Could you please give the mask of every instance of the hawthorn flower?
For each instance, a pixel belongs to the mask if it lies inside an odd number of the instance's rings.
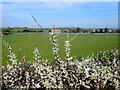
[[[36,88],[40,88],[41,86],[40,87],[39,83],[35,85]]]
[[[90,68],[85,68],[85,73],[87,77],[89,74],[89,72]]]
[[[11,49],[13,48],[8,49],[11,50],[9,52],[11,53],[7,56],[11,58],[8,60],[12,61],[13,66],[14,65],[17,65],[17,61],[16,56],[12,51]]]
[[[49,39],[51,42],[53,46],[52,49],[54,55],[54,59],[57,60],[58,60],[59,57],[58,53],[59,55],[59,50],[58,45],[59,47],[58,42],[58,41],[56,37],[59,35],[57,34],[55,34],[51,33]]]
[[[71,46],[69,41],[67,40],[66,39],[64,46],[65,46],[66,58],[68,61],[71,60],[70,55],[70,46]]]
[[[68,55],[67,54],[65,60],[54,61],[60,63],[56,65],[50,63],[48,60],[46,60],[41,63],[35,62],[37,61],[29,62],[25,62],[25,57],[23,57],[23,62],[21,62],[21,65],[19,65],[15,62],[17,62],[17,58],[15,54],[13,53],[12,49],[9,44],[4,44],[9,46],[8,47],[10,60],[12,62],[11,66],[7,61],[7,65],[2,67],[3,75],[2,73],[3,82],[2,80],[3,85],[6,89],[9,88],[40,88],[44,87],[45,89],[48,88],[64,88],[68,87],[77,88],[83,87],[86,89],[93,89],[93,88],[97,90],[102,89],[106,89],[113,87],[113,90],[114,90],[120,87],[119,74],[120,70],[119,72],[119,52],[115,50],[103,52],[101,52],[98,54],[90,57],[90,56],[86,58],[82,58],[82,61],[78,61],[76,58],[70,57],[69,53],[68,53],[70,45],[70,40],[66,41],[65,47],[67,47],[66,52]],[[40,57],[38,48],[35,48],[33,54],[34,52],[34,56],[35,60],[38,60]],[[57,40],[51,40],[54,42],[53,45],[54,50],[55,48],[54,54],[58,54],[59,53],[55,52],[58,49],[55,49],[57,47],[56,43]],[[103,62],[102,59],[105,58],[106,58],[107,61]],[[57,55],[55,55],[56,59],[58,59]],[[53,36],[56,37],[57,35]]]
[[[36,47],[33,52],[34,56],[34,59],[39,62],[41,61],[41,56],[39,55],[39,51],[37,47]]]

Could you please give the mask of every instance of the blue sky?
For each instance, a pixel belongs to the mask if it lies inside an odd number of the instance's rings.
[[[118,26],[118,3],[116,2],[3,2],[2,5],[2,26],[5,27],[34,27],[38,28],[37,24],[36,24],[31,16],[31,12],[33,14],[42,27],[52,27],[52,26],[54,23],[56,27],[73,27],[92,28],[105,28],[103,27],[112,28],[117,28]]]

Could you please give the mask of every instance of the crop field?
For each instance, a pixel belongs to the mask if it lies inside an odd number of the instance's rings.
[[[49,35],[47,34],[15,34],[11,35],[6,35],[1,38],[10,44],[12,48],[14,53],[17,55],[17,59],[21,60],[21,58],[25,55],[26,60],[34,60],[33,56],[34,56],[33,52],[35,47],[38,47],[40,54],[43,59],[46,59],[52,61],[54,56],[53,57],[52,50],[52,45],[49,39]],[[88,56],[89,55],[98,53],[100,51],[111,50],[117,48],[118,48],[118,35],[114,34],[79,34],[74,40],[70,42],[71,44],[71,50],[70,56],[75,56],[79,59],[81,56],[84,57]],[[64,59],[65,55],[65,52],[64,43],[66,39],[66,34],[61,34],[58,36],[59,52],[59,57],[62,59]],[[5,45],[3,43],[2,48],[2,56],[3,62],[2,62],[4,65],[9,58],[7,56],[9,53]],[[69,37],[70,38],[74,37],[75,36],[74,34],[70,34]]]

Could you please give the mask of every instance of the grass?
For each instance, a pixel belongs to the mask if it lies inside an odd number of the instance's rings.
[[[0,73],[1,71],[2,59],[2,37],[0,35]]]
[[[27,60],[34,60],[33,56],[33,51],[35,47],[38,47],[41,53],[41,55],[43,59],[47,59],[51,61],[53,60],[52,47],[52,46],[49,40],[48,39],[48,34],[15,34],[11,35],[3,36],[3,40],[7,41],[12,47],[13,48],[13,52],[17,55],[19,61],[20,59],[21,61],[22,56],[25,55]],[[95,35],[85,34],[80,34],[72,41],[71,42],[71,56],[76,56],[78,58],[82,56],[85,57],[88,55],[95,54],[99,52],[99,51],[110,50],[117,48],[118,48],[118,35],[112,34],[103,34],[99,35],[93,34]],[[60,50],[60,54],[59,54],[61,59],[63,59],[65,55],[64,48],[64,42],[66,39],[66,35],[64,34],[60,34],[62,35],[58,36]],[[8,59],[7,55],[9,54],[7,48],[3,45],[2,55],[3,59],[3,65],[5,64]],[[71,38],[75,35],[73,35],[71,33],[70,38]],[[22,50],[22,52],[20,52],[20,47]]]
[[[2,37],[0,35],[0,61],[2,57]]]

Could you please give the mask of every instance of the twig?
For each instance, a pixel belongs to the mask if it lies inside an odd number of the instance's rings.
[[[40,28],[43,29],[42,27],[37,21],[33,15],[32,13],[31,15],[36,23],[37,23]]]

